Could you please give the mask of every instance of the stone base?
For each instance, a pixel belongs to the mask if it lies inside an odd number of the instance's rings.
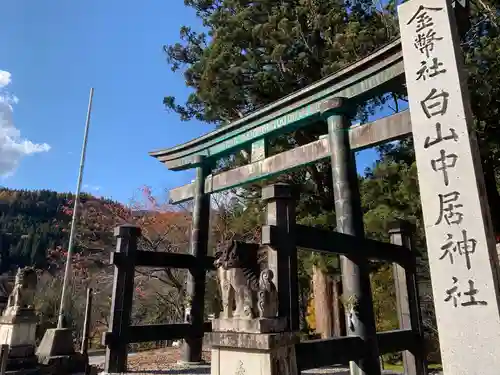
[[[298,375],[295,352],[295,344],[297,340],[296,336],[292,333],[248,333],[226,332],[211,332],[210,337],[212,347],[211,368],[211,375],[248,375],[258,373],[264,375]]]
[[[44,373],[48,374],[52,374],[63,375],[70,374],[85,373],[86,363],[86,359],[81,353],[75,352],[71,355],[47,357],[44,362],[40,361],[44,366]]]
[[[9,348],[9,352],[6,369],[6,374],[14,375],[31,374],[40,374],[40,365],[39,367],[38,359],[35,355],[35,347],[32,345],[22,345],[20,346],[14,346]]]
[[[31,374],[37,374],[40,372],[38,360],[35,354],[36,329],[38,320],[35,313],[32,309],[16,309],[12,314],[0,316],[0,344],[5,344],[9,345],[9,353],[7,363],[6,374],[14,375]]]
[[[45,333],[39,346],[36,354],[40,363],[48,367],[48,373],[59,374],[72,374],[81,372],[85,372],[85,370],[88,365],[88,360],[85,356],[78,352],[75,352],[73,345],[72,329],[56,328],[54,329],[48,329]]]
[[[251,319],[229,318],[228,319],[221,318],[212,320],[212,331],[217,332],[230,332],[253,333],[276,333],[285,331],[287,326],[287,320],[282,318],[263,318]]]
[[[72,330],[65,328],[55,328],[53,329],[47,329],[41,341],[36,354],[39,358],[42,363],[44,362],[46,358],[69,355],[75,354],[73,343]]]
[[[37,374],[41,373],[40,367],[36,355],[31,357],[17,358],[13,357],[9,357],[7,361],[6,374],[7,375]]]
[[[37,321],[36,317],[21,315],[15,315],[11,316],[0,316],[0,344],[7,344],[12,347],[17,346],[24,346],[29,345],[34,346],[36,341],[36,335]]]

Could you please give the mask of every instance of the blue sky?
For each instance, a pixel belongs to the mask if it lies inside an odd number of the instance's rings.
[[[191,9],[184,6],[181,0],[122,1],[112,0],[60,1],[6,0],[2,5],[0,64],[0,109],[3,113],[3,124],[0,116],[0,173],[9,173],[0,182],[4,186],[22,189],[49,189],[59,191],[74,191],[76,182],[90,86],[95,88],[94,101],[84,177],[85,190],[127,203],[142,185],[151,186],[156,193],[189,182],[193,176],[193,172],[171,172],[154,159],[148,156],[148,151],[181,143],[210,131],[212,126],[194,121],[182,123],[175,114],[166,112],[162,104],[164,95],[174,95],[182,101],[189,93],[181,74],[171,73],[161,46],[179,41],[179,29],[183,24],[201,28],[201,24]],[[358,169],[362,170],[373,162],[374,152],[369,150],[358,157]]]

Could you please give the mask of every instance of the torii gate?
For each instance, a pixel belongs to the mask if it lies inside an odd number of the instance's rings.
[[[191,251],[196,258],[206,257],[208,235],[210,194],[276,175],[327,158],[331,159],[339,232],[363,238],[362,216],[360,212],[353,152],[409,136],[414,136],[429,257],[444,369],[448,374],[496,374],[500,365],[499,344],[500,330],[498,262],[475,139],[470,130],[472,121],[459,50],[459,40],[451,4],[445,0],[412,0],[398,7],[402,37],[342,70],[228,125],[179,146],[149,153],[172,170],[196,169],[196,182],[171,190],[170,197],[173,204],[194,199]],[[351,327],[349,334],[372,344],[365,355],[365,365],[358,363],[360,373],[375,374],[378,351],[376,342],[369,282],[366,272],[366,259],[344,257],[342,263],[344,286],[361,302],[362,308],[356,324]],[[356,105],[364,103],[366,99],[400,86],[408,86],[410,110],[395,114],[370,123],[351,127],[349,120]],[[327,123],[328,133],[311,143],[273,156],[266,155],[266,140],[321,121]],[[203,330],[204,277],[198,274],[196,279],[190,278],[188,290],[191,297],[191,324],[201,338]],[[213,176],[211,171],[217,159],[251,146],[251,163]],[[281,296],[280,312],[291,317],[289,330],[297,330],[297,322],[294,316],[296,301],[292,292],[290,297]],[[201,339],[187,340],[186,361],[196,361],[200,359]],[[463,265],[443,262],[442,249],[463,255],[466,261]],[[293,260],[288,270],[278,271],[288,273],[289,282],[293,281]],[[451,151],[434,145],[448,140]],[[441,122],[434,121],[434,134],[428,126],[437,114]],[[451,210],[459,208],[463,211],[453,218]],[[468,198],[458,202],[460,196]],[[286,255],[293,258],[293,251]]]

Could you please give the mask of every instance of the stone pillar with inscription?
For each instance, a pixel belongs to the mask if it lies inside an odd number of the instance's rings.
[[[267,259],[270,250],[267,246],[236,241],[230,241],[220,245],[216,254],[215,264],[222,295],[223,310],[218,318],[212,321],[212,331],[209,336],[212,349],[211,362],[211,375],[253,374],[257,373],[265,375],[297,375],[295,351],[296,336],[288,330],[287,317],[278,317],[278,291],[276,287],[272,270],[268,268]]]
[[[398,10],[404,63],[422,206],[436,315],[444,373],[452,375],[489,375],[498,374],[500,367],[500,313],[498,271],[498,260],[476,138],[457,28],[450,0],[411,0],[399,6]]]
[[[36,270],[30,268],[21,268],[17,271],[14,287],[8,299],[7,305],[0,318],[0,345],[5,344],[9,345],[9,353],[7,365],[7,373],[12,375],[31,374],[39,374],[39,369],[38,360],[35,354],[36,344],[36,331],[38,320],[33,305],[34,294],[36,290],[37,280]]]
[[[328,124],[328,132],[331,155],[331,162],[337,227],[336,231],[353,236],[364,237],[364,230],[358,182],[354,154],[350,148],[348,131],[350,124],[348,105],[345,98],[333,98],[322,103],[321,111]],[[358,375],[375,375],[380,374],[380,366],[371,288],[369,276],[368,262],[366,258],[358,256],[341,256],[342,283],[344,290],[346,310],[346,326],[347,334],[361,337],[365,346],[365,356],[359,360],[351,363],[352,373]]]

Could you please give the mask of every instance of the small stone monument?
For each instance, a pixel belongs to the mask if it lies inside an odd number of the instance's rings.
[[[210,343],[212,347],[211,366],[211,375],[253,374],[257,372],[267,375],[297,375],[295,352],[295,334],[287,331],[287,320],[283,317],[278,317],[278,299],[277,290],[273,280],[273,272],[266,267],[268,251],[273,251],[270,247],[236,241],[231,241],[220,246],[216,254],[215,264],[222,294],[223,310],[220,317],[212,320],[212,333],[210,333]]]
[[[37,357],[35,356],[36,332],[38,321],[33,305],[37,282],[37,275],[35,269],[26,267],[18,269],[13,289],[8,298],[7,305],[0,318],[0,344],[6,344],[10,346],[7,367],[7,374],[35,374],[39,373],[39,369]]]

